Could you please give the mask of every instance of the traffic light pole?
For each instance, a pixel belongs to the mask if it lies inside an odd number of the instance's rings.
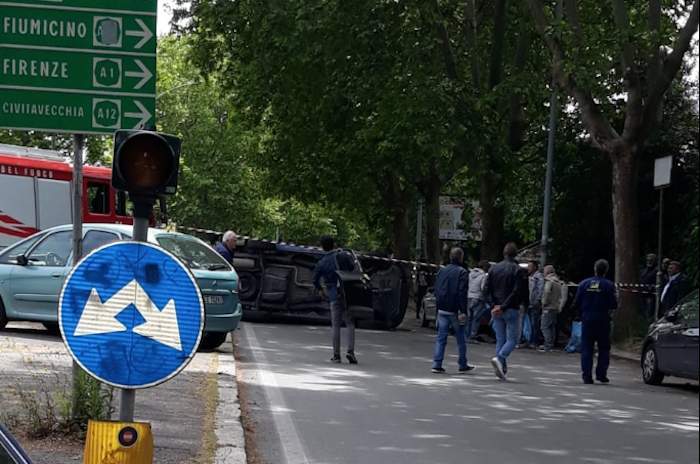
[[[73,251],[73,266],[77,265],[82,256],[82,177],[83,154],[85,149],[85,136],[81,134],[75,134],[73,137],[73,209],[72,213],[73,227],[72,247]],[[72,374],[71,411],[72,418],[76,417],[80,404],[80,400],[78,392],[78,386],[80,381],[79,377],[81,369],[74,359],[72,362]]]
[[[154,198],[129,195],[134,204],[132,240],[138,242],[147,242],[149,222],[155,200]],[[125,422],[134,422],[135,395],[136,390],[132,389],[122,389],[120,397],[120,409],[119,420]]]

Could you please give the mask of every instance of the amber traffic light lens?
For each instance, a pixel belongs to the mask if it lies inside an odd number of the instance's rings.
[[[126,140],[120,150],[119,169],[125,181],[133,188],[139,190],[153,189],[163,185],[168,181],[172,173],[174,157],[170,146],[165,139],[155,134],[137,134]]]

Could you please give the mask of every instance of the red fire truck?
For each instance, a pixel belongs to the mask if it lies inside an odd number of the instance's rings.
[[[18,240],[45,228],[72,222],[72,187],[73,165],[57,152],[32,148],[0,144],[0,250]],[[124,192],[118,192],[111,187],[111,168],[85,165],[83,171],[82,194],[82,217],[84,222],[132,223],[127,206],[127,198]]]

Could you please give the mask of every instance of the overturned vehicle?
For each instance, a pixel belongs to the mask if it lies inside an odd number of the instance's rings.
[[[330,319],[329,303],[314,291],[313,280],[313,269],[325,252],[317,248],[238,237],[233,264],[239,276],[239,296],[243,309],[244,320],[258,316],[283,315],[292,315]],[[361,323],[379,328],[392,329],[398,326],[403,320],[408,302],[410,274],[404,265],[394,261],[368,255],[358,255],[350,250],[344,250],[352,255],[356,267],[347,277],[348,282],[344,294],[348,305],[358,304],[371,308],[367,319]]]

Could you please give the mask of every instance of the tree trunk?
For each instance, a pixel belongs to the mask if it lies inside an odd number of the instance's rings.
[[[638,278],[639,244],[638,215],[638,160],[634,149],[628,145],[623,143],[616,152],[611,154],[612,168],[612,196],[615,250],[615,281],[622,283],[636,283]],[[636,323],[636,294],[622,290],[619,294],[619,306],[615,320],[615,338],[620,339],[629,337],[633,333]]]
[[[480,196],[481,218],[482,233],[481,252],[481,259],[486,259],[492,261],[500,261],[502,256],[504,229],[504,211],[503,206],[497,204],[498,196],[498,181],[492,173],[482,174],[480,181]]]
[[[440,216],[439,203],[439,197],[441,186],[440,180],[436,176],[427,182],[423,191],[425,199],[425,212],[424,216],[426,232],[425,237],[426,248],[425,252],[428,261],[437,264],[441,263],[442,259],[441,247],[439,235],[439,220]]]
[[[396,204],[392,210],[392,249],[395,257],[401,259],[409,259],[410,247],[408,204],[404,199],[405,195],[402,195],[397,198],[401,198],[400,202]]]

